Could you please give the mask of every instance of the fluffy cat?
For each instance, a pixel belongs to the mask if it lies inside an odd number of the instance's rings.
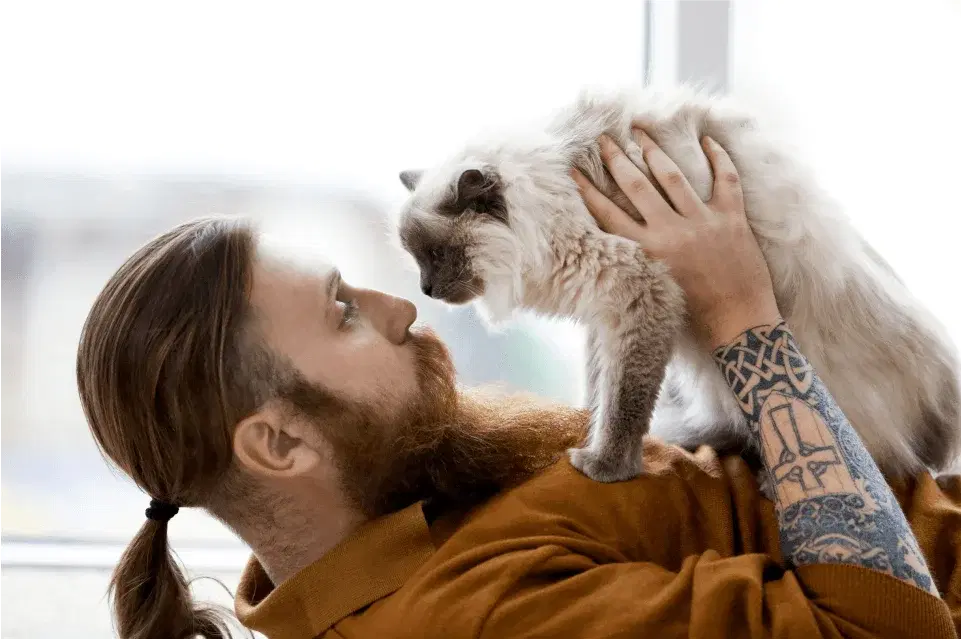
[[[603,132],[612,137],[650,178],[650,173],[629,133],[637,121],[674,161],[703,200],[709,198],[713,177],[698,140],[708,134],[726,148],[740,173],[748,218],[771,271],[777,302],[799,344],[883,471],[893,475],[947,467],[957,455],[961,441],[961,393],[957,354],[939,323],[918,303],[885,261],[866,243],[809,173],[731,102],[680,89],[665,92],[643,91],[610,96],[584,95],[540,130],[479,141],[432,170],[402,172],[401,180],[413,194],[400,214],[399,237],[404,248],[418,261],[424,293],[458,305],[478,298],[493,322],[503,322],[518,308],[576,319],[588,326],[588,392],[593,418],[587,446],[571,452],[572,463],[587,475],[606,482],[631,477],[640,471],[640,440],[653,413],[653,434],[691,449],[704,443],[717,448],[748,447],[747,425],[710,355],[697,348],[683,325],[682,297],[660,263],[648,260],[634,243],[601,233],[581,200],[568,170],[576,166],[605,194],[640,219],[603,167],[596,140]],[[662,391],[657,393],[662,371],[669,359]]]

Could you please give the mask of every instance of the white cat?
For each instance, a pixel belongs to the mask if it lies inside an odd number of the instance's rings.
[[[404,172],[400,179],[414,193],[402,212],[399,231],[402,244],[419,262],[424,293],[458,304],[478,298],[495,322],[506,320],[516,308],[578,319],[589,327],[589,394],[593,418],[588,446],[572,453],[572,463],[593,478],[611,482],[640,472],[640,440],[654,408],[652,433],[689,448],[748,446],[747,424],[710,355],[697,348],[683,327],[679,292],[659,263],[647,260],[635,244],[601,233],[580,198],[568,170],[577,167],[622,208],[641,218],[609,177],[600,160],[597,137],[608,133],[650,177],[650,173],[629,134],[632,122],[644,121],[646,130],[674,161],[703,199],[709,198],[713,177],[698,140],[708,134],[726,148],[740,173],[748,218],[770,268],[779,307],[803,351],[884,472],[895,475],[948,466],[961,447],[961,394],[957,353],[940,324],[919,304],[884,260],[860,236],[810,174],[758,128],[753,119],[728,101],[679,90],[583,97],[541,130],[478,142],[429,172]],[[668,348],[673,348],[663,390],[653,408]]]

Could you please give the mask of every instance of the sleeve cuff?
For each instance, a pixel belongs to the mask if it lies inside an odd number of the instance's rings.
[[[887,574],[857,566],[820,564],[799,567],[795,571],[810,600],[820,608],[855,626],[882,637],[905,637],[958,638],[950,610],[943,600],[915,586]]]

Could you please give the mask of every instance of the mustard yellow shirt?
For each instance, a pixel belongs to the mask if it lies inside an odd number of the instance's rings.
[[[694,455],[652,440],[645,447],[645,476],[629,482],[604,485],[587,479],[563,461],[460,516],[444,516],[429,524],[419,503],[363,526],[336,548],[276,588],[253,557],[245,570],[236,600],[236,613],[243,624],[270,637],[839,637],[956,637],[961,621],[961,478],[935,480],[926,474],[893,487],[919,540],[943,599],[887,575],[855,566],[815,565],[789,570],[783,565],[773,504],[759,495],[753,473],[739,456],[719,458],[706,447]]]

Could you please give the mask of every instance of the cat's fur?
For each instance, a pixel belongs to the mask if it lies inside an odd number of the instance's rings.
[[[729,102],[683,90],[583,97],[542,130],[475,143],[430,172],[404,172],[401,179],[414,193],[402,212],[399,233],[402,244],[419,262],[425,292],[457,304],[479,297],[494,322],[506,320],[518,308],[578,319],[589,327],[589,396],[595,417],[588,446],[571,457],[576,466],[598,480],[613,480],[635,473],[639,438],[607,437],[627,428],[617,420],[631,422],[637,435],[644,432],[666,348],[673,344],[674,352],[653,418],[653,433],[691,449],[703,443],[724,449],[748,443],[745,420],[710,356],[697,348],[684,330],[674,342],[678,300],[677,290],[658,263],[647,261],[634,244],[600,232],[581,200],[568,170],[577,166],[602,191],[634,216],[638,215],[603,168],[596,139],[602,132],[611,136],[651,176],[630,136],[631,123],[639,121],[678,166],[703,200],[711,195],[712,175],[698,139],[709,134],[729,152],[741,176],[748,218],[769,266],[779,307],[802,349],[884,472],[895,475],[945,467],[957,456],[961,442],[959,368],[956,352],[939,323],[918,303],[888,265],[851,226],[835,201],[819,188],[809,172],[759,129],[753,119]]]

